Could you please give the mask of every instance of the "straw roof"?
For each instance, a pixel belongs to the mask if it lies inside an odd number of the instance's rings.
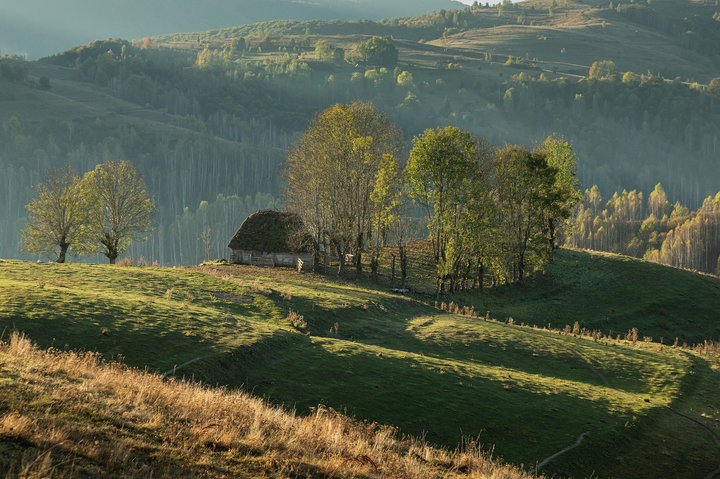
[[[234,250],[247,250],[273,253],[298,252],[312,252],[312,238],[307,231],[301,219],[297,214],[270,210],[262,210],[248,216],[237,231],[227,246]]]

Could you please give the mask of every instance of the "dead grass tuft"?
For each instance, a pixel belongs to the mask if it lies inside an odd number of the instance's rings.
[[[133,266],[134,262],[132,257],[125,257],[116,261],[115,265],[119,267],[129,267]]]
[[[303,331],[305,331],[307,327],[307,323],[304,319],[304,316],[295,311],[290,308],[287,318],[291,325],[297,329]]]

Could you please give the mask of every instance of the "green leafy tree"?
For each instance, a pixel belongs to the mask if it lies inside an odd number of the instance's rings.
[[[402,170],[395,156],[386,153],[381,160],[371,196],[373,211],[371,221],[370,249],[371,253],[370,265],[373,282],[377,282],[377,272],[381,255],[386,244],[390,228],[399,221],[402,213],[403,199],[403,191]]]
[[[388,39],[381,37],[374,37],[362,43],[356,48],[355,55],[358,60],[366,62],[373,65],[377,65],[388,68],[394,67],[398,62],[399,54],[395,46]]]
[[[126,81],[124,85],[124,89],[126,97],[129,101],[140,104],[144,104],[149,102],[152,100],[154,91],[154,83],[152,79],[141,72],[140,74],[132,74]]]
[[[26,206],[29,220],[21,231],[23,251],[33,254],[52,256],[56,254],[58,263],[64,263],[68,254],[74,256],[94,251],[98,241],[90,226],[95,219],[98,211],[93,195],[87,193],[87,184],[67,166],[48,170],[43,179],[36,187],[37,196]]]
[[[332,51],[332,59],[333,63],[338,64],[342,64],[345,60],[345,51],[344,49],[339,47],[335,47]]]
[[[397,158],[404,145],[402,132],[389,121],[386,116],[370,103],[356,102],[350,104],[339,104],[327,109],[314,118],[298,144],[290,149],[284,174],[287,185],[285,195],[288,209],[299,214],[315,238],[317,246],[316,254],[319,258],[321,248],[325,253],[326,265],[329,251],[334,251],[339,261],[338,276],[344,276],[345,254],[354,254],[358,275],[362,272],[361,258],[371,226],[374,205],[372,197],[381,163],[387,155]]]
[[[720,98],[720,77],[711,80],[708,86],[708,92],[709,94],[714,96]]]
[[[550,252],[559,246],[557,239],[559,229],[564,232],[570,224],[569,220],[577,203],[582,199],[582,194],[579,189],[579,182],[577,178],[577,163],[578,159],[572,150],[572,145],[566,140],[557,134],[549,136],[537,149],[534,153],[544,155],[548,166],[554,170],[554,180],[548,196],[548,203],[544,213]]]
[[[402,71],[397,77],[397,83],[400,87],[407,88],[411,88],[414,84],[413,75],[406,71]]]
[[[629,71],[624,74],[622,78],[622,82],[627,85],[637,85],[638,81],[638,77],[637,76],[634,72]]]
[[[236,37],[238,38],[234,38],[231,42],[231,50],[236,53],[240,53],[245,51],[246,47],[247,47],[245,38],[241,37]]]
[[[46,76],[41,76],[39,79],[39,88],[44,91],[48,91],[51,90],[50,79]]]
[[[545,233],[547,218],[555,207],[555,187],[557,169],[549,165],[546,156],[540,152],[531,152],[519,146],[507,146],[497,152],[494,159],[495,191],[498,217],[496,223],[504,234],[503,247],[503,255],[506,260],[506,271],[496,271],[497,275],[503,274],[504,278],[520,284],[530,270],[540,268],[551,259],[552,250],[547,247],[548,239]]]
[[[333,50],[329,43],[325,40],[319,40],[315,45],[315,56],[316,60],[324,62],[329,62],[333,60]]]
[[[103,253],[108,259],[110,264],[114,264],[119,255],[125,252],[132,242],[146,240],[146,235],[152,228],[152,219],[156,211],[154,199],[148,193],[144,180],[137,174],[133,164],[123,161],[110,161],[99,165],[85,176],[91,195],[100,206],[100,214],[96,216],[92,228],[103,248]]]
[[[423,207],[428,223],[437,270],[436,292],[440,295],[443,291],[445,281],[453,267],[456,256],[447,254],[450,252],[459,253],[456,234],[459,220],[463,213],[463,206],[468,200],[468,182],[472,182],[476,171],[475,144],[470,134],[455,127],[449,127],[429,129],[413,140],[413,146],[404,173],[409,197],[416,203]]]

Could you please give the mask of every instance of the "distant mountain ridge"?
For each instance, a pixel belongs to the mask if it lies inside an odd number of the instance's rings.
[[[43,0],[0,0],[0,53],[27,54],[30,59],[51,55],[96,39],[116,37],[131,39],[178,32],[201,31],[271,20],[289,19],[301,21],[308,20],[325,20],[378,19],[399,16],[413,16],[436,10],[466,7],[462,3],[451,0],[394,0],[390,2],[379,0],[315,0],[311,2],[292,0],[265,0],[261,2],[250,0],[208,0],[201,2],[185,0],[155,0],[151,2],[132,0],[119,4],[105,0],[69,0],[62,2]]]

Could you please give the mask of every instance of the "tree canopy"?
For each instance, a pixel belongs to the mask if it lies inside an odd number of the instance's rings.
[[[613,78],[617,73],[618,70],[616,64],[612,61],[608,60],[606,61],[594,62],[591,66],[589,73],[589,77],[592,79],[596,79],[601,80]]]
[[[68,254],[75,256],[95,251],[97,244],[97,240],[90,226],[95,219],[97,212],[92,196],[87,189],[87,184],[67,166],[49,170],[36,188],[37,195],[26,207],[30,219],[21,232],[23,240],[23,250],[32,254],[47,255],[57,255],[57,263],[64,263]]]
[[[372,65],[377,65],[388,68],[394,67],[398,62],[399,54],[395,46],[386,38],[376,36],[358,45],[355,52],[358,59]]]
[[[374,206],[372,195],[377,183],[377,176],[384,158],[390,157],[395,161],[403,146],[403,134],[371,103],[355,102],[351,104],[339,104],[327,109],[314,118],[298,144],[291,148],[288,156],[285,177],[287,183],[285,195],[288,208],[301,216],[316,240],[316,252],[334,250],[340,260],[338,274],[343,275],[345,254],[355,254],[358,272],[362,272],[360,258],[371,227],[372,214]]]
[[[103,253],[109,260],[110,264],[114,264],[117,257],[127,249],[133,240],[145,241],[145,234],[152,229],[152,218],[156,211],[154,200],[147,191],[144,180],[137,174],[133,165],[124,161],[110,161],[97,166],[93,171],[87,173],[85,177],[94,196],[100,207],[100,215],[94,218],[95,222],[91,225],[103,248]]]

